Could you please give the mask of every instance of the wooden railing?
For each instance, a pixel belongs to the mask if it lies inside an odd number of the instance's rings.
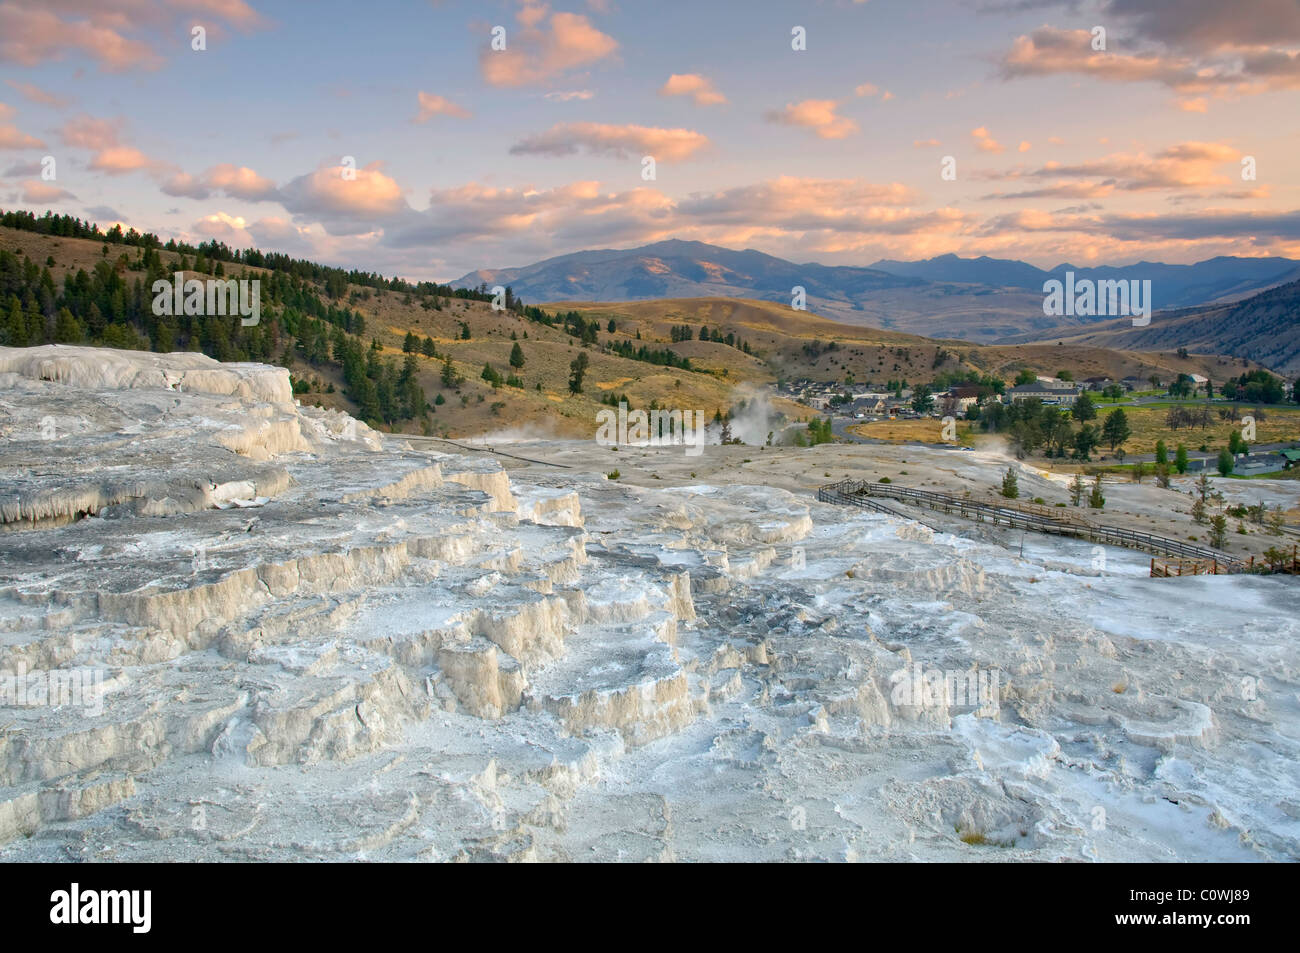
[[[820,487],[816,498],[825,502],[862,506],[877,509],[867,502],[874,497],[892,499],[977,521],[1051,534],[1070,536],[1118,546],[1146,551],[1159,556],[1211,561],[1215,572],[1234,573],[1255,570],[1256,566],[1214,549],[1148,533],[1095,523],[1072,514],[1055,514],[1045,507],[1027,508],[1028,504],[1016,504],[1012,501],[989,502],[900,486],[865,481],[846,480]]]

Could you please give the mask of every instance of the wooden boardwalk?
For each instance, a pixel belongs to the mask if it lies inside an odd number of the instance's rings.
[[[1150,576],[1161,578],[1188,575],[1220,574],[1217,560],[1194,559],[1163,557],[1152,557],[1150,567]]]
[[[1097,523],[1077,513],[1062,512],[1057,508],[1000,499],[981,500],[868,481],[845,480],[819,487],[818,500],[844,505],[853,505],[878,511],[885,509],[876,504],[879,498],[890,499],[980,522],[1049,534],[1066,536],[1153,553],[1151,572],[1153,576],[1271,572],[1271,567],[1252,558],[1245,561],[1214,549],[1148,533]]]

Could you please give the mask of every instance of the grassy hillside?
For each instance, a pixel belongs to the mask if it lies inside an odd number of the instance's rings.
[[[750,344],[766,379],[806,377],[824,381],[845,381],[848,373],[856,383],[883,383],[892,378],[924,383],[942,371],[971,370],[1011,380],[1024,368],[1049,376],[1066,369],[1078,380],[1096,376],[1172,379],[1180,373],[1199,373],[1219,381],[1256,365],[1211,355],[1178,356],[1177,352],[1127,352],[1086,345],[1035,344],[978,346],[961,340],[939,339],[845,324],[776,303],[728,298],[707,298],[608,303],[563,303],[555,307],[576,310],[603,320],[614,317],[621,327],[667,341],[673,325],[707,326],[734,333]],[[745,373],[745,366],[723,351],[709,352],[733,374]],[[684,354],[705,344],[696,340],[674,346]]]
[[[368,353],[377,341],[379,361],[404,366],[403,344],[409,333],[432,342],[436,358],[417,352],[413,374],[429,405],[427,415],[389,421],[386,429],[463,436],[508,430],[565,436],[591,436],[604,400],[626,395],[632,405],[724,412],[759,387],[789,377],[880,385],[891,379],[928,383],[939,371],[974,371],[1010,379],[1025,367],[1046,375],[1069,369],[1077,379],[1102,374],[1113,377],[1203,373],[1220,380],[1227,375],[1220,358],[1157,353],[1124,353],[1086,345],[1041,344],[988,347],[845,324],[776,303],[727,298],[545,305],[548,315],[572,310],[597,326],[594,343],[584,344],[561,324],[549,326],[516,311],[494,311],[488,302],[450,297],[424,286],[396,292],[382,282],[348,283],[337,270],[317,281],[301,268],[293,278],[292,295],[263,305],[263,328],[249,330],[232,359],[266,360],[286,365],[301,385],[300,401],[362,413],[325,338],[342,332],[311,315],[286,315],[290,299],[365,319],[362,333],[347,336]],[[80,272],[115,274],[126,287],[145,276],[140,248],[0,227],[0,249],[48,270],[56,290]],[[283,286],[290,283],[283,273],[238,262],[225,268],[228,278],[243,274]],[[657,365],[616,353],[641,349],[672,352],[674,361],[689,359],[690,368]],[[589,359],[580,394],[569,391],[570,367],[580,353]],[[487,363],[504,378],[514,373],[522,386],[493,385],[480,377]],[[157,248],[158,266],[167,274],[181,263],[183,255]],[[776,409],[797,420],[808,417],[807,407],[778,401]],[[514,370],[508,361],[516,343],[523,353],[524,365]],[[734,343],[698,339],[701,326]],[[442,381],[447,357],[459,382],[449,385]],[[673,328],[690,327],[691,340],[678,340]],[[108,344],[85,328],[82,340]],[[208,277],[195,270],[191,253],[187,277]],[[49,313],[44,319],[48,340],[55,323]],[[149,347],[148,337],[124,346]],[[1238,374],[1244,365],[1233,361],[1230,373]]]
[[[1235,355],[1240,366],[1257,363],[1289,377],[1300,373],[1300,282],[1292,282],[1228,305],[1157,313],[1146,327],[1134,327],[1128,318],[1105,322],[1081,331],[1076,328],[1060,329],[1066,346],[1088,345],[1101,347],[1167,351],[1183,348],[1208,354]]]

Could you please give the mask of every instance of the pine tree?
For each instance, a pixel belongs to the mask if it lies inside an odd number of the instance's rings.
[[[1004,476],[1002,483],[1001,495],[1010,499],[1015,499],[1019,497],[1017,476],[1013,468],[1008,468]]]
[[[12,296],[10,302],[7,320],[5,326],[5,343],[10,346],[15,347],[27,346],[28,342],[27,324],[18,297]]]
[[[1095,419],[1097,413],[1091,397],[1087,392],[1082,392],[1071,409],[1071,413],[1075,420],[1085,422]]]
[[[510,354],[509,361],[510,366],[516,369],[521,369],[525,363],[525,358],[521,348],[517,342],[513,346]]]
[[[1226,517],[1221,513],[1215,515],[1211,521],[1210,526],[1210,540],[1211,546],[1217,549],[1222,549],[1226,543],[1227,522]]]
[[[1081,473],[1076,473],[1070,487],[1070,492],[1073,505],[1077,507],[1080,506],[1086,491],[1086,487]]]
[[[421,352],[426,356],[432,358],[436,358],[437,354],[435,344],[432,338],[426,336],[421,346]]]
[[[589,359],[586,353],[580,353],[576,359],[571,363],[571,371],[569,381],[569,389],[572,394],[579,394],[583,392],[582,385],[584,376],[589,364]]]
[[[401,373],[399,377],[399,382],[404,383],[415,378],[418,371],[418,361],[414,353],[410,353],[405,357]]]
[[[1113,451],[1131,436],[1131,430],[1127,422],[1126,416],[1122,408],[1117,408],[1108,415],[1103,425],[1103,438]]]
[[[56,343],[77,343],[81,341],[84,335],[84,331],[81,325],[67,307],[59,308],[56,319],[54,331],[54,339]]]
[[[445,358],[441,373],[441,383],[446,387],[455,387],[460,383],[462,379],[453,366],[451,356],[448,354]]]
[[[1099,472],[1095,477],[1092,489],[1089,496],[1089,507],[1099,509],[1104,508],[1105,502],[1105,498],[1102,492],[1102,477]]]

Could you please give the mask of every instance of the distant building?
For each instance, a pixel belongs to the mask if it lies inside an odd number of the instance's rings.
[[[874,396],[864,398],[855,400],[849,408],[850,413],[859,414],[857,413],[876,415],[882,414],[886,412],[887,406],[883,398]]]
[[[1072,381],[1067,381],[1056,378],[1038,377],[1037,382],[1044,387],[1054,390],[1065,390],[1078,386]]]
[[[973,406],[979,403],[979,388],[975,386],[954,386],[947,393],[936,395],[936,405],[949,414],[964,414]]]
[[[1070,384],[1066,387],[1048,387],[1040,383],[1022,385],[1014,387],[1008,392],[1011,402],[1015,403],[1030,399],[1037,399],[1047,403],[1057,403],[1069,406],[1074,404],[1082,391],[1078,386]]]

